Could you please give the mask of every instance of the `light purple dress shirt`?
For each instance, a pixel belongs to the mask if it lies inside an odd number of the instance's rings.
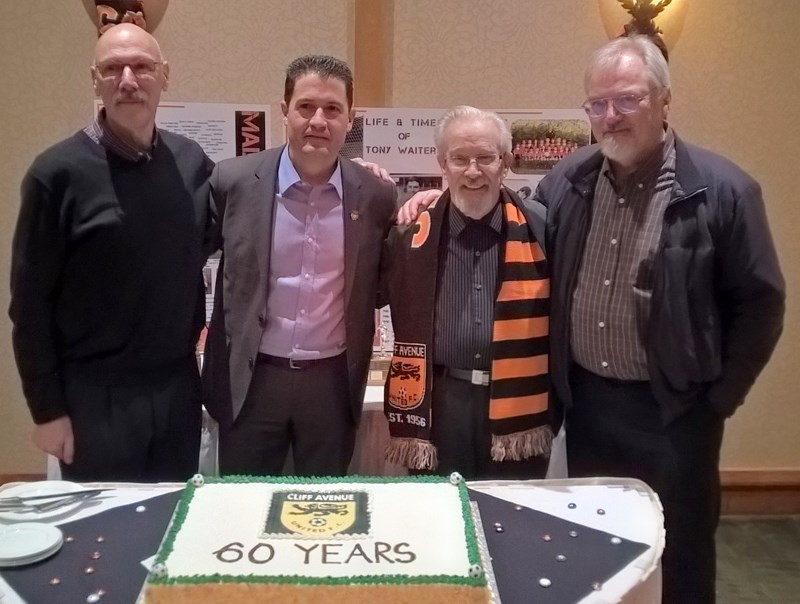
[[[345,351],[344,292],[344,233],[341,168],[338,164],[328,182],[322,185],[313,186],[303,182],[292,163],[286,146],[281,156],[278,169],[278,191],[275,197],[275,215],[270,265],[266,324],[260,343],[260,353],[299,360],[333,357]]]

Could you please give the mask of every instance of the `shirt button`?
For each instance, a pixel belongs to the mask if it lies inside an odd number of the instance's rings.
[[[476,290],[480,290],[482,289],[482,285],[479,283],[478,283],[474,285],[474,286]]]
[[[475,322],[477,325],[481,325],[482,324],[482,320],[480,319],[476,319]]]
[[[604,286],[609,286],[611,282],[611,281],[607,279],[603,281]]]
[[[480,353],[476,353],[474,358],[476,359],[480,359],[481,358],[481,354]]]
[[[313,243],[313,239],[312,237],[308,237],[307,240],[308,243]]]
[[[254,359],[253,357],[249,357],[248,360],[248,365],[251,370],[255,369],[254,368]]]
[[[304,277],[307,281],[310,277],[310,274],[309,273],[306,273],[305,272]]]
[[[605,323],[604,321],[601,321],[597,323],[600,328],[604,328],[605,327]]]
[[[305,309],[301,309],[300,312],[301,315],[305,315],[306,314],[306,310]]]
[[[263,326],[265,323],[265,317],[263,313],[258,315],[258,321],[259,325]]]
[[[616,245],[618,241],[616,238],[612,238],[610,241],[611,245]]]
[[[602,367],[607,368],[609,365],[610,364],[606,361],[602,361],[601,364]]]
[[[481,253],[480,251],[476,251],[475,253],[475,257],[480,257]]]
[[[644,188],[644,187],[643,183],[638,183],[637,187],[639,188],[637,189],[641,189],[640,190]]]
[[[621,197],[618,199],[618,203],[622,205],[623,204],[625,203],[625,198]]]

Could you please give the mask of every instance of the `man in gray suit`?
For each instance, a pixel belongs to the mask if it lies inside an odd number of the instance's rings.
[[[395,188],[338,154],[353,123],[353,77],[346,63],[327,56],[307,56],[294,60],[287,69],[284,100],[281,105],[288,136],[288,145],[219,163],[211,176],[211,191],[220,224],[221,259],[213,314],[207,342],[203,380],[208,410],[220,424],[220,473],[280,474],[291,444],[295,471],[299,475],[344,475],[351,457],[363,400],[372,342],[381,248],[392,222]]]

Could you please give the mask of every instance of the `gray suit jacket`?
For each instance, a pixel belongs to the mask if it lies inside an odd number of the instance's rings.
[[[216,281],[215,304],[205,348],[203,378],[205,404],[210,414],[223,426],[229,426],[240,412],[249,387],[265,321],[278,165],[283,146],[254,154],[222,161],[216,166],[211,177],[211,194],[219,226],[219,246],[223,252]],[[344,243],[345,247],[345,320],[348,372],[353,420],[357,426],[360,418],[374,332],[374,312],[379,284],[380,256],[383,242],[393,221],[395,188],[389,183],[381,181],[353,162],[342,158]]]

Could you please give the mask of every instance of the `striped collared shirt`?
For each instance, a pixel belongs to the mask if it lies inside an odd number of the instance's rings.
[[[574,361],[597,375],[623,380],[649,380],[645,342],[646,327],[649,319],[653,284],[653,262],[658,251],[662,232],[664,212],[669,203],[675,180],[675,148],[672,130],[668,129],[662,147],[640,168],[622,182],[615,182],[608,160],[604,161],[594,194],[591,223],[573,297],[571,312],[571,348]]]
[[[467,217],[450,202],[446,242],[442,244],[442,256],[440,262],[440,280],[436,301],[434,328],[434,364],[457,369],[490,370],[495,300],[497,296],[498,276],[503,225],[502,208],[500,202],[483,218],[474,220]]]
[[[158,132],[154,127],[152,145],[147,151],[143,151],[125,141],[114,133],[107,125],[105,114],[105,110],[101,109],[96,118],[93,122],[84,128],[84,133],[92,140],[123,159],[133,162],[148,161],[152,158],[152,154],[157,144],[158,138]]]

